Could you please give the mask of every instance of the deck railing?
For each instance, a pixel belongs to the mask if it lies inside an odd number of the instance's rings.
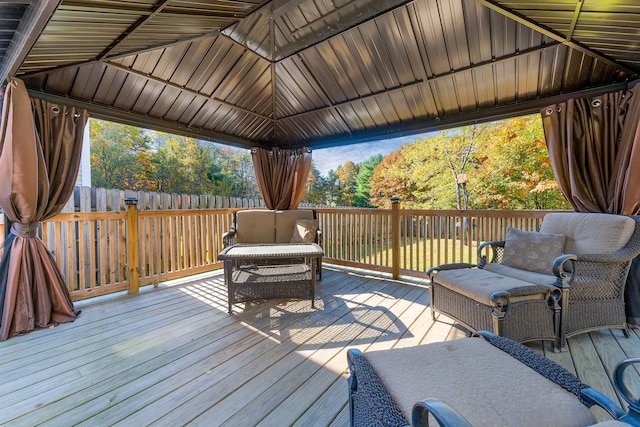
[[[134,294],[138,287],[223,267],[216,257],[222,248],[222,234],[231,227],[234,209],[138,211],[135,204],[130,204],[127,212],[102,212],[61,214],[43,223],[42,238],[55,257],[68,284],[72,299],[77,300],[127,289]],[[547,211],[433,210],[405,210],[395,203],[391,209],[345,209],[323,208],[317,209],[322,232],[326,263],[330,263],[390,273],[395,277],[402,275],[424,277],[431,266],[453,262],[477,262],[477,246],[484,241],[504,239],[507,226],[536,231]]]
[[[549,211],[436,210],[403,210],[395,203],[391,209],[317,209],[324,238],[325,259],[331,263],[389,273],[418,277],[426,277],[426,271],[433,266],[455,262],[477,262],[477,249],[481,242],[503,240],[508,226],[531,231],[538,229],[542,219]]]

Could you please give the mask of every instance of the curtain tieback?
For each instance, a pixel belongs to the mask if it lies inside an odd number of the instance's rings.
[[[33,238],[37,237],[38,229],[41,223],[37,221],[30,223],[26,224],[18,223],[13,223],[11,229],[11,233],[19,237],[28,238]]]

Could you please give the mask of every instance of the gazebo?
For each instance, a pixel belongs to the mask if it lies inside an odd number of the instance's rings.
[[[635,0],[506,1],[502,0],[122,0],[10,0],[0,3],[0,81],[10,89],[24,86],[23,109],[36,111],[34,134],[30,116],[3,111],[3,125],[26,121],[28,132],[16,139],[11,151],[32,160],[28,175],[50,172],[49,181],[18,191],[0,185],[0,203],[16,195],[32,211],[27,216],[19,203],[10,214],[26,222],[14,226],[11,242],[27,264],[32,258],[26,250],[43,220],[50,219],[61,236],[64,228],[52,219],[69,194],[73,165],[52,167],[53,159],[71,159],[81,137],[71,123],[52,120],[51,112],[81,125],[88,116],[258,150],[308,153],[313,149],[373,141],[540,112],[560,187],[578,210],[636,214],[640,206],[637,146],[640,110],[637,98],[640,64],[640,7]],[[288,425],[344,425],[347,411],[342,351],[350,345],[378,348],[457,338],[465,334],[451,322],[431,322],[424,280],[405,283],[337,268],[329,270],[319,291],[320,309],[314,312],[298,301],[281,305],[271,302],[251,307],[234,317],[226,315],[221,277],[185,279],[157,291],[149,285],[140,297],[73,306],[68,296],[42,298],[44,306],[62,306],[44,325],[74,319],[78,308],[87,308],[78,321],[61,325],[45,337],[36,333],[1,343],[0,422],[70,424],[197,423]],[[117,289],[126,289],[125,279],[157,284],[157,278],[210,270],[216,242],[205,248],[193,235],[171,247],[161,247],[161,233],[207,223],[207,237],[218,236],[230,212],[216,214],[187,213],[173,229],[172,220],[140,216],[132,209],[103,218],[92,216],[78,220],[78,228],[90,236],[95,248],[77,252],[79,272],[70,267],[66,274],[94,278],[83,294],[100,293],[101,270],[92,276],[96,264],[119,267]],[[628,341],[614,333],[593,333],[570,340],[571,353],[555,357],[543,343],[532,346],[576,372],[583,380],[607,387],[611,362],[637,353],[638,333]],[[119,239],[125,229],[139,239],[137,226],[169,269],[175,264],[166,260],[180,247],[194,251],[175,263],[181,271],[162,271],[146,257],[148,271],[139,271],[137,246],[95,252],[104,241]],[[386,224],[428,224],[444,213],[418,213],[402,222],[396,205],[392,213],[373,214],[361,224],[351,217],[340,223],[366,230],[384,223],[386,237],[400,233]],[[563,149],[574,142],[597,152],[578,152],[594,162],[579,163]],[[369,240],[350,239],[343,250],[357,258]],[[44,294],[15,289],[19,303]],[[46,267],[35,271],[51,283],[59,274]],[[591,176],[574,177],[570,171],[597,171],[604,183]],[[341,263],[366,267],[374,255]],[[448,212],[453,228],[465,220],[460,212]],[[533,228],[542,219],[542,213],[526,219]],[[68,144],[55,143],[66,129]],[[6,276],[8,266],[0,262],[0,277]],[[574,186],[577,178],[594,185]]]

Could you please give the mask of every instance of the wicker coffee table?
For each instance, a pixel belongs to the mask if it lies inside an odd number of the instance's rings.
[[[261,299],[284,298],[291,298],[310,299],[313,307],[314,303],[316,280],[316,265],[324,254],[322,248],[316,244],[237,244],[225,249],[218,255],[218,259],[224,261],[224,277],[228,292],[228,312],[232,314],[232,305],[238,303]]]

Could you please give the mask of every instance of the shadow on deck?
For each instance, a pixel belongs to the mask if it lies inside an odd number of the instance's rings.
[[[0,343],[0,424],[5,425],[197,425],[251,425],[348,426],[346,348],[357,347],[364,351],[463,338],[469,333],[443,316],[432,322],[426,283],[398,281],[365,272],[325,266],[322,282],[318,283],[316,309],[312,309],[309,301],[273,300],[236,305],[232,316],[226,313],[226,292],[221,271],[143,289],[139,295],[120,294],[77,303],[83,312],[74,323],[38,331]],[[626,357],[640,357],[640,337],[636,330],[628,340],[618,331],[605,330],[569,338],[569,353],[553,354],[548,343],[528,344],[578,375],[582,380],[618,401],[608,376],[617,362]]]

